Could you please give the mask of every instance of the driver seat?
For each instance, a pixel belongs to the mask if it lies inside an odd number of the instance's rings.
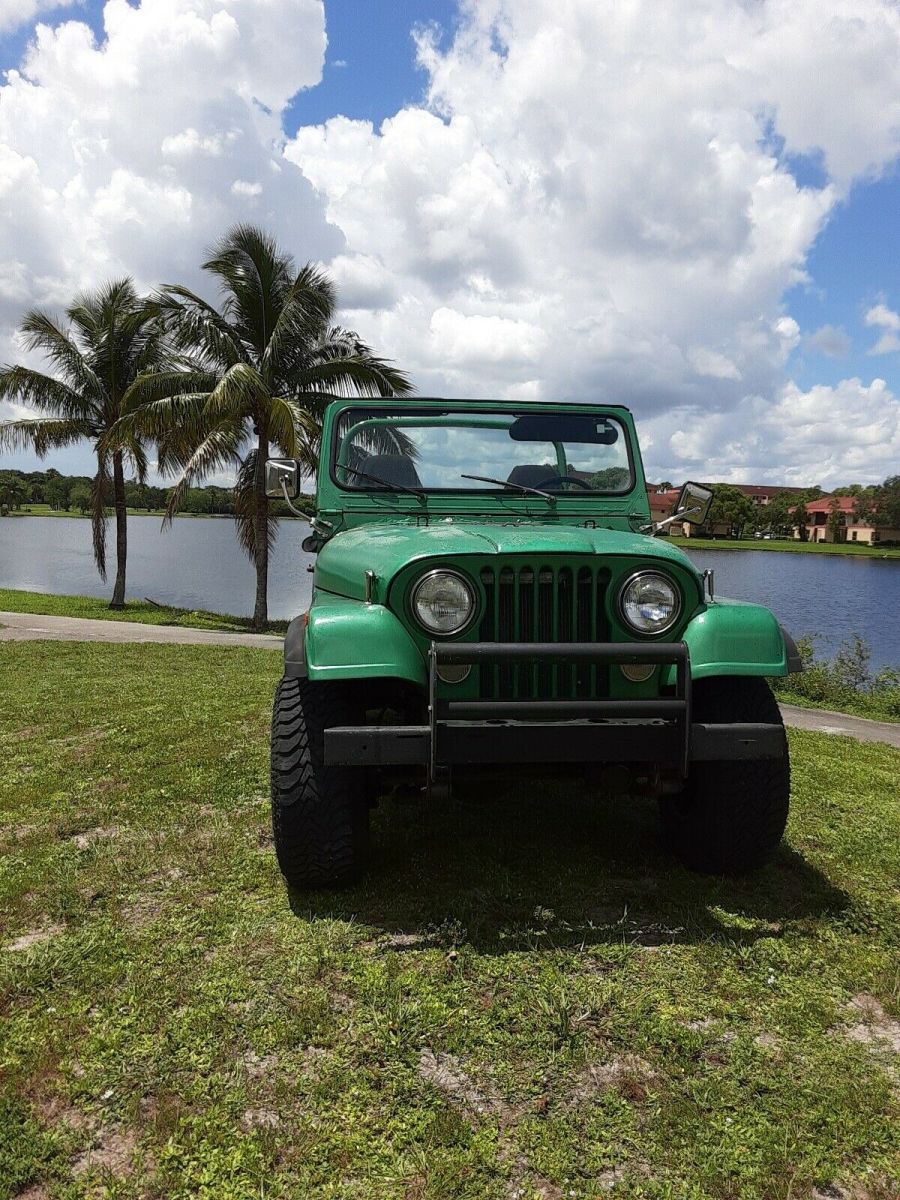
[[[410,487],[422,487],[421,482],[412,459],[401,454],[373,454],[367,456],[361,463],[360,470],[377,477],[389,486]],[[379,486],[370,481],[362,480],[369,486]]]
[[[507,483],[530,487],[538,487],[542,481],[555,478],[555,469],[546,465],[534,464],[522,464],[514,467],[508,475]]]

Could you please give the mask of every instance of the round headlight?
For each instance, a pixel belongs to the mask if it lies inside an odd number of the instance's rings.
[[[475,610],[475,598],[471,587],[460,575],[446,571],[433,571],[420,579],[413,589],[411,600],[412,610],[420,623],[430,634],[449,635],[460,632],[469,622]]]
[[[677,621],[681,608],[680,592],[671,579],[663,575],[648,571],[639,573],[627,580],[620,593],[620,611],[627,624],[638,633],[649,635],[659,634],[671,628]]]

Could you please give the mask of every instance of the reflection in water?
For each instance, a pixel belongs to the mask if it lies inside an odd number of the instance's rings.
[[[129,517],[127,591],[129,598],[145,598],[182,607],[245,615],[252,613],[255,593],[255,571],[237,542],[233,522],[227,518],[177,518],[169,529],[161,533],[159,517]],[[112,594],[112,578],[107,586],[101,582],[92,559],[90,521],[76,518],[26,517],[0,520],[0,586],[63,594],[78,594],[106,597]],[[287,520],[280,523],[278,539],[269,567],[269,613],[272,618],[291,617],[306,608],[311,590],[311,576],[305,568],[313,559],[302,551],[299,544],[309,531],[306,521]],[[114,534],[111,542],[114,571]]]
[[[690,557],[700,569],[714,569],[716,594],[765,604],[794,636],[816,634],[819,654],[830,654],[849,636],[858,632],[872,648],[872,667],[900,666],[900,561],[818,553],[719,550],[690,552]]]
[[[831,652],[855,631],[862,635],[873,650],[873,667],[900,664],[900,562],[859,557],[753,551],[690,551],[696,566],[715,570],[717,594],[766,604],[794,635],[817,634],[821,652]],[[149,597],[162,603],[239,614],[251,613],[255,588],[254,570],[238,545],[230,519],[180,518],[161,535],[159,518],[139,517],[129,519],[128,596]],[[89,521],[75,518],[0,518],[0,586],[59,593],[73,593],[107,597],[112,587],[102,584],[93,565]],[[313,560],[299,546],[309,527],[303,521],[282,521],[270,568],[269,607],[272,618],[290,617],[307,607],[312,578],[305,568]]]

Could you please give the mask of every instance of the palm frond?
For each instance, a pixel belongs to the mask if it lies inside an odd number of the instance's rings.
[[[224,296],[223,308],[225,313],[246,344],[252,346],[257,360],[261,360],[293,281],[293,262],[290,256],[279,252],[275,239],[263,230],[250,224],[238,224],[230,229],[214,247],[203,267],[218,277]]]
[[[350,356],[323,357],[296,374],[297,389],[301,394],[323,392],[342,397],[353,396],[394,397],[407,395],[413,392],[413,387],[405,373],[394,367],[387,361],[368,353],[361,353]]]
[[[63,448],[95,435],[95,429],[85,420],[64,418],[29,418],[0,423],[0,448],[12,451],[32,450],[42,459],[49,450]]]
[[[88,420],[97,418],[93,404],[87,401],[65,382],[31,368],[16,365],[3,367],[0,371],[0,399],[18,400],[34,409],[67,417]]]
[[[239,363],[228,369],[209,393],[204,409],[206,417],[213,422],[226,418],[247,418],[267,405],[269,396],[264,383],[255,367],[244,363]]]
[[[298,355],[303,353],[306,348],[319,342],[333,315],[336,299],[334,285],[325,272],[307,263],[296,276],[284,301],[268,340],[262,359],[261,367],[265,377],[273,381],[287,376]]]
[[[211,305],[188,288],[177,285],[166,285],[159,299],[164,322],[177,347],[183,350],[187,349],[199,356],[201,365],[208,367],[226,368],[240,362],[249,362],[248,353],[234,327]]]
[[[182,474],[170,494],[163,523],[163,528],[170,524],[183,502],[187,490],[209,474],[240,462],[239,452],[245,434],[243,422],[227,422],[207,432],[190,451],[185,453],[183,448],[177,449],[168,462],[181,460]]]
[[[312,413],[294,400],[286,397],[270,397],[266,409],[267,432],[270,439],[280,450],[283,455],[290,458],[303,458],[303,448],[311,443],[316,443],[321,434],[321,424]]]
[[[102,581],[106,582],[107,573],[106,564],[106,546],[107,520],[105,502],[109,484],[108,464],[105,455],[101,454],[98,457],[98,470],[91,483],[90,510],[91,517],[93,552],[98,571]]]
[[[185,395],[207,394],[214,389],[220,377],[215,372],[185,367],[162,369],[144,372],[135,379],[122,397],[121,410],[123,416],[160,401],[177,399]],[[151,431],[148,436],[156,436]]]
[[[258,452],[254,449],[249,452],[239,468],[235,491],[235,513],[236,529],[239,542],[252,563],[256,563],[256,522],[257,508],[256,475],[258,459]],[[277,540],[278,519],[269,508],[267,514],[266,535],[268,551],[271,552]]]
[[[40,310],[32,310],[25,315],[20,327],[27,351],[40,351],[73,392],[80,398],[80,413],[85,416],[93,409],[102,406],[104,392],[101,381],[91,366],[87,356],[68,333],[48,314]]]

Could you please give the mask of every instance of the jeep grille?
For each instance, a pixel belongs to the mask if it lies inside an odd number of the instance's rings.
[[[479,640],[487,642],[590,642],[610,640],[605,600],[610,571],[593,566],[516,565],[483,568],[480,575],[486,602],[479,628]],[[524,664],[480,667],[480,697],[494,699],[536,699],[602,697],[609,694],[608,668],[595,665],[569,665],[545,666]]]

